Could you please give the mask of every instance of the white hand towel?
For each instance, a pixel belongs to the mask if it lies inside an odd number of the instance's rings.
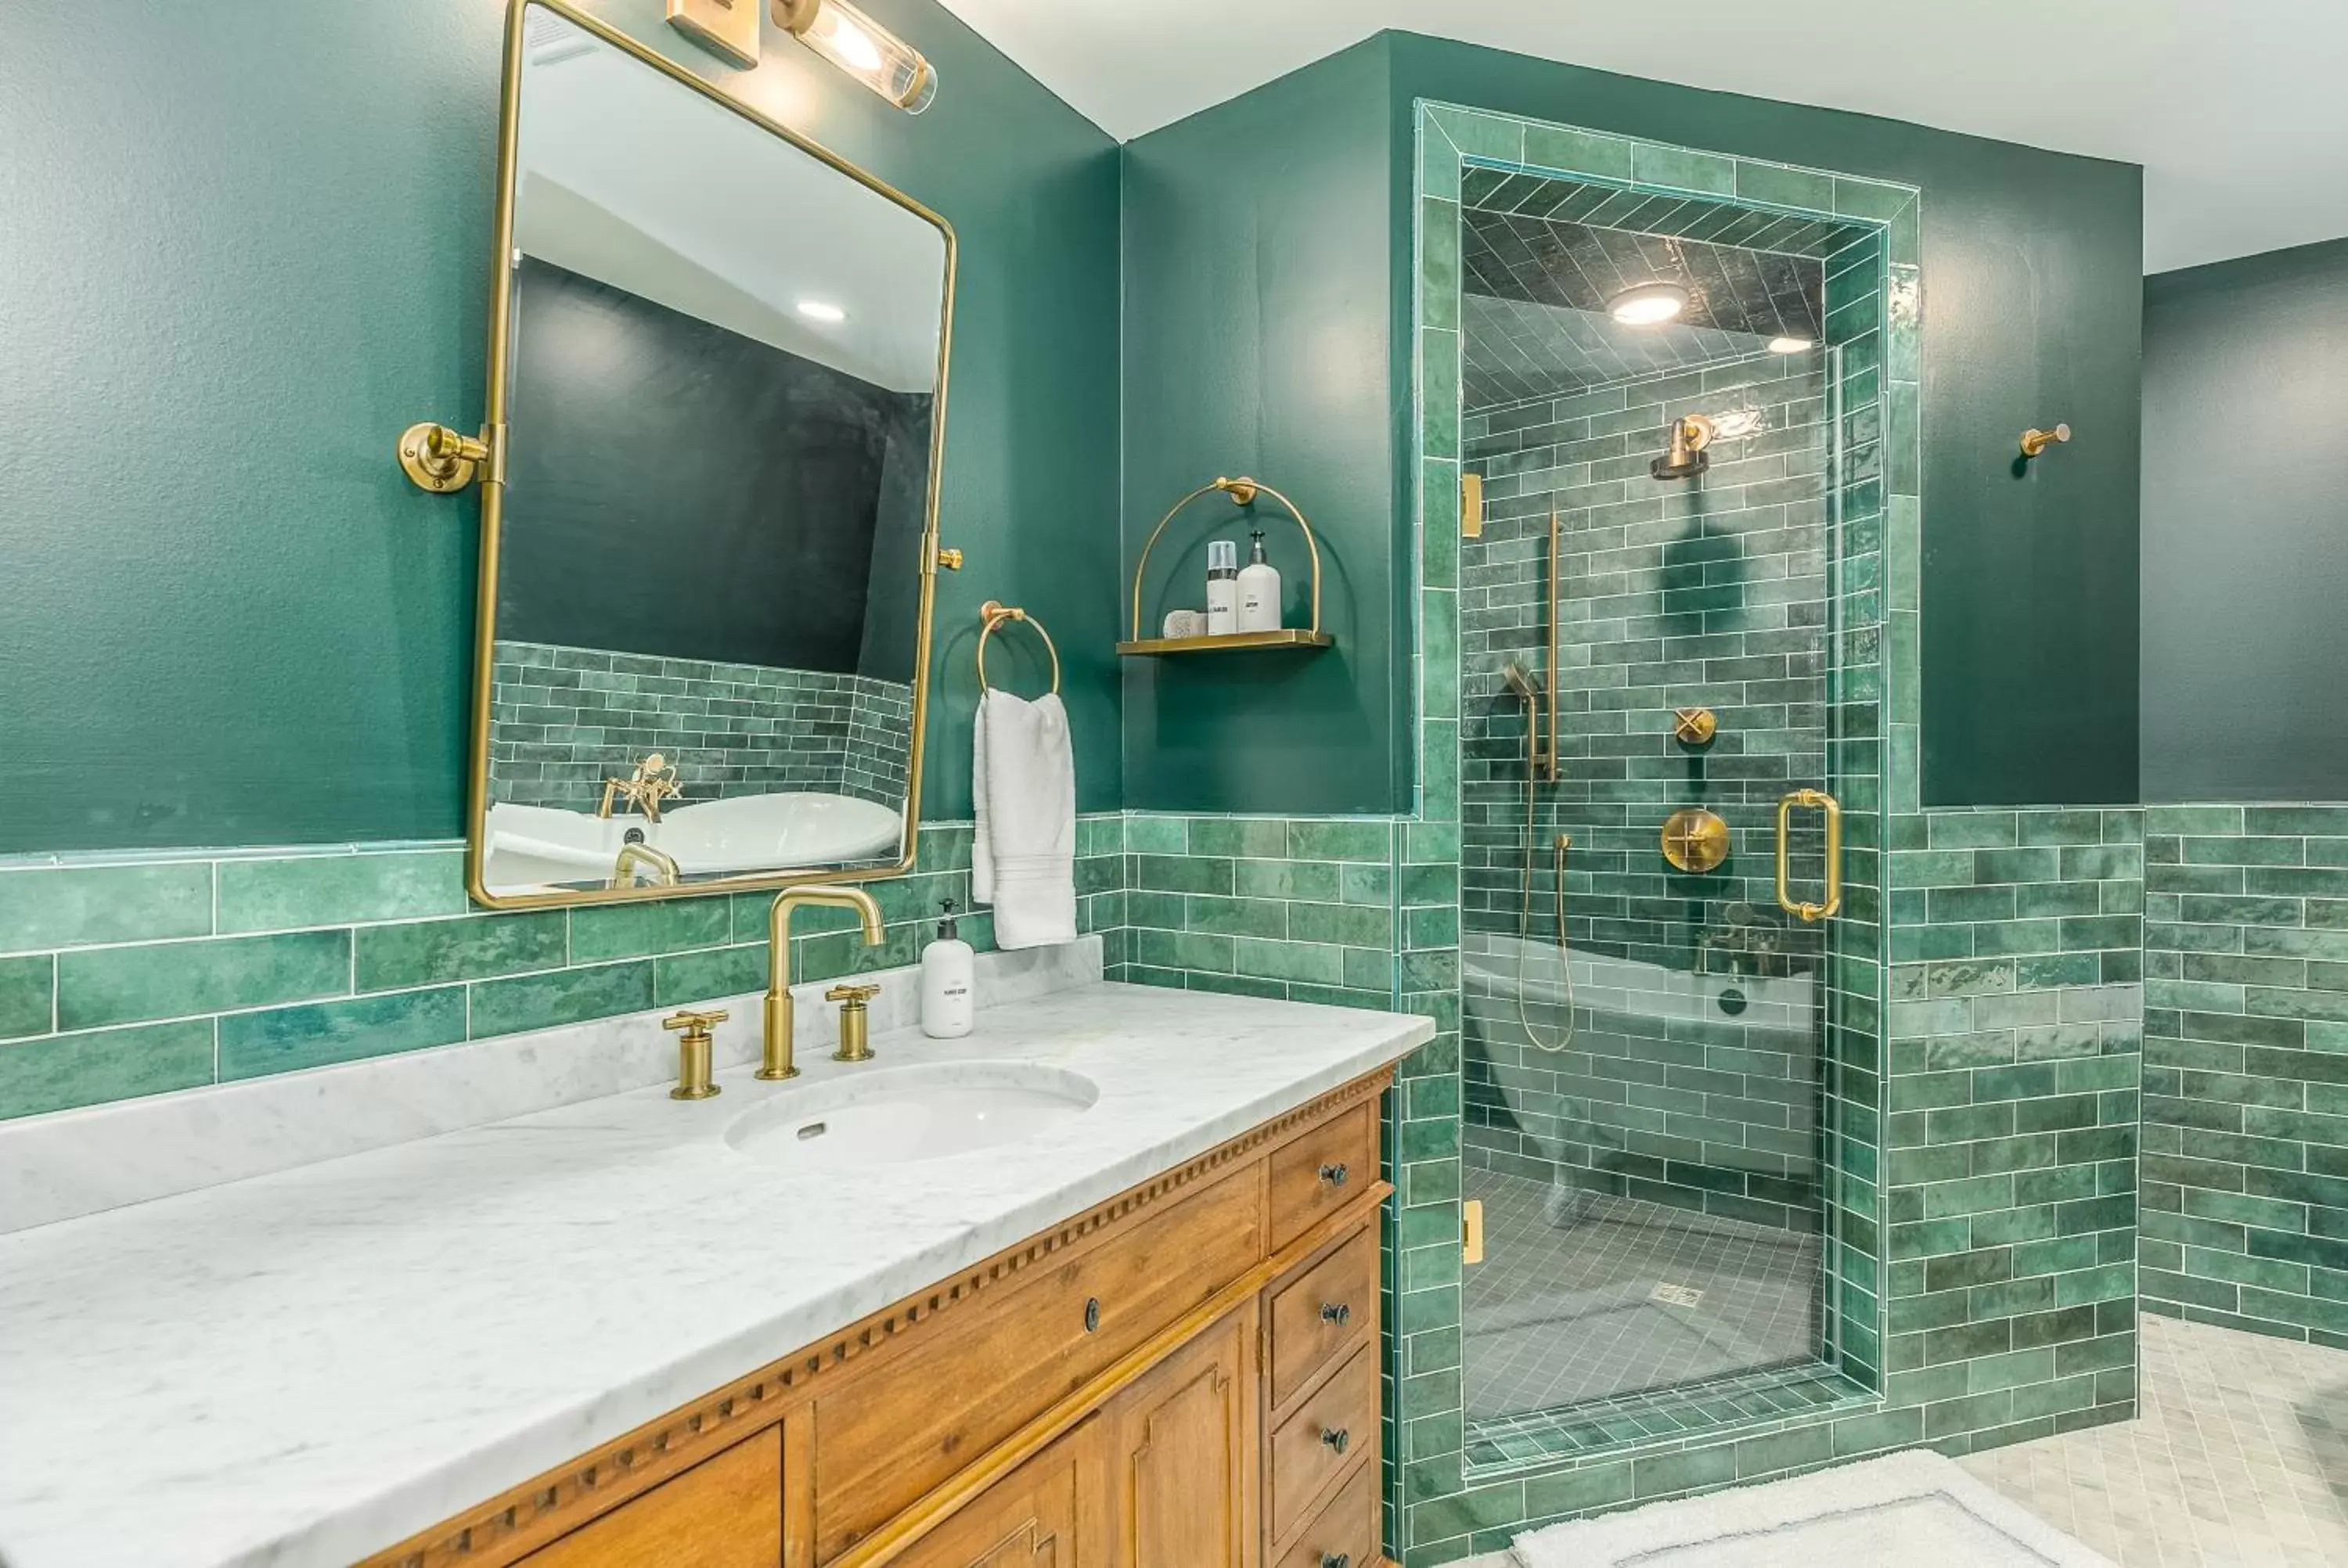
[[[994,906],[994,938],[999,948],[1014,949],[1070,942],[1076,938],[1075,879],[1076,814],[1072,746],[1066,710],[1056,693],[1032,702],[997,689],[983,692],[976,715],[973,753],[974,778],[973,897]]]

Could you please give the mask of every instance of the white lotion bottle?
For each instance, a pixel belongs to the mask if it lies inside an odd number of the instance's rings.
[[[1210,636],[1228,634],[1237,630],[1236,615],[1239,598],[1237,545],[1233,540],[1212,540],[1209,547],[1209,568],[1207,584],[1206,633]]]
[[[940,1040],[969,1035],[974,1024],[973,952],[970,945],[959,938],[953,899],[942,900],[938,938],[924,948],[922,959],[921,1026],[924,1034]]]
[[[1267,561],[1262,529],[1251,533],[1251,563],[1238,573],[1236,580],[1238,592],[1235,630],[1241,632],[1271,631],[1282,629],[1282,574]]]

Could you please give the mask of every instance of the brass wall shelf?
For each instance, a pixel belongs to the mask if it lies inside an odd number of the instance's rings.
[[[1334,639],[1328,634],[1313,630],[1285,629],[1280,630],[1230,633],[1185,638],[1139,639],[1118,642],[1116,651],[1124,656],[1153,656],[1162,654],[1296,647],[1323,648],[1333,646]]]
[[[1219,477],[1185,496],[1162,518],[1146,543],[1135,572],[1131,595],[1132,637],[1117,644],[1117,653],[1127,658],[1202,652],[1282,649],[1317,649],[1334,646],[1334,638],[1321,630],[1321,564],[1315,536],[1301,510],[1283,494],[1250,477]],[[1262,494],[1278,501],[1295,521],[1306,542],[1310,564],[1310,624],[1309,628],[1226,633],[1187,638],[1143,637],[1142,592],[1148,559],[1169,523],[1194,500],[1216,491],[1227,495],[1235,506],[1245,508]]]

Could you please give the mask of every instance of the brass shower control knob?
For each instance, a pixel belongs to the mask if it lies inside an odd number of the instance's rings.
[[[1708,708],[1698,707],[1674,710],[1674,736],[1684,744],[1694,746],[1707,744],[1715,737],[1718,726],[1716,715]]]
[[[1690,807],[1674,812],[1663,824],[1660,840],[1664,857],[1675,869],[1694,874],[1709,873],[1724,863],[1731,849],[1731,834],[1727,823],[1717,815],[1704,808]]]

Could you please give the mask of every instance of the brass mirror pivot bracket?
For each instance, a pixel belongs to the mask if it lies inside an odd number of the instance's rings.
[[[418,487],[433,493],[453,493],[469,487],[487,466],[486,483],[503,484],[502,446],[493,429],[485,429],[480,437],[469,436],[451,427],[429,421],[410,425],[402,435],[396,450],[401,467]]]
[[[963,569],[964,554],[960,548],[933,547],[932,559],[935,568],[957,572]]]
[[[669,1091],[671,1099],[691,1101],[714,1097],[723,1091],[713,1081],[714,1043],[711,1027],[730,1016],[725,1011],[680,1010],[663,1020],[663,1028],[680,1032],[678,1084]]]
[[[1673,813],[1664,823],[1660,840],[1664,857],[1676,870],[1702,875],[1716,868],[1727,858],[1731,845],[1730,828],[1718,815],[1701,807],[1688,807]]]
[[[825,991],[825,1000],[840,1002],[839,1049],[833,1053],[832,1060],[844,1062],[860,1062],[871,1060],[874,1054],[869,1044],[869,1016],[866,1003],[882,989],[877,984],[858,985],[842,983]]]
[[[2034,459],[2053,445],[2068,443],[2072,438],[2072,429],[2066,423],[2059,423],[2051,428],[2044,430],[2034,427],[2025,431],[2020,439],[2020,450],[2023,457]]]
[[[1677,740],[1685,745],[1697,746],[1709,743],[1717,733],[1718,721],[1714,712],[1707,708],[1675,709],[1673,732]]]

